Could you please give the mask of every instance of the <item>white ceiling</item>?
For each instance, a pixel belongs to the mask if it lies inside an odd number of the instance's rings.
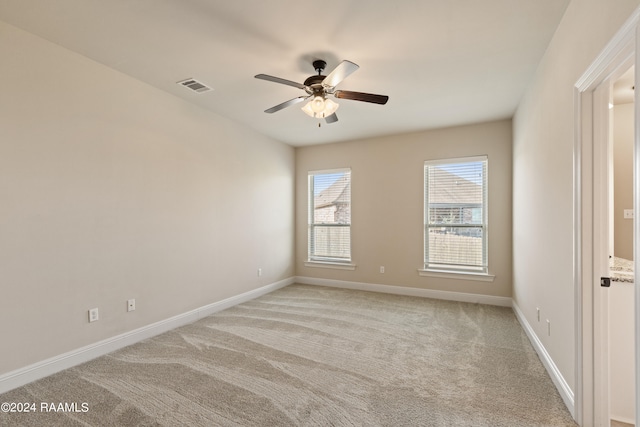
[[[137,79],[294,146],[332,142],[507,118],[512,116],[570,0],[267,0],[0,0],[0,20],[35,34]],[[264,114],[265,109],[304,94],[301,89],[256,79],[254,75],[262,73],[300,82],[314,73],[312,59],[325,59],[328,64],[325,75],[342,60],[349,59],[361,68],[338,85],[338,89],[389,95],[389,102],[384,106],[340,99],[339,122],[318,127],[318,121],[303,114],[299,104],[273,114]],[[214,91],[197,94],[175,84],[187,78],[195,78],[213,87]]]

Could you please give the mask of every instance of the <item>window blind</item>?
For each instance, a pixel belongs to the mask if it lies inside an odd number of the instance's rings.
[[[350,232],[351,222],[351,171],[347,168],[338,170],[309,172],[309,178],[308,257],[310,261],[341,262],[351,262]]]
[[[425,200],[425,218],[424,237],[425,269],[487,271],[487,156],[433,161],[425,162],[424,178]]]

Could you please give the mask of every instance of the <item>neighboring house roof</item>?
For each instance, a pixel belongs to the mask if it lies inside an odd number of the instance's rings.
[[[319,209],[341,203],[348,203],[350,200],[350,176],[347,174],[337,180],[330,186],[324,190],[318,195],[315,198],[315,209]]]
[[[444,185],[431,185],[429,189],[430,193],[430,202],[436,204],[482,204],[483,199],[482,194],[482,186],[469,180],[436,167],[431,169],[431,176],[432,180],[442,182],[455,183],[455,192],[450,186]],[[350,190],[350,176],[346,175],[337,180],[330,186],[315,197],[315,208],[319,209],[334,205],[341,203],[348,203]]]
[[[431,173],[430,177],[429,196],[430,203],[435,204],[473,204],[475,205],[483,203],[482,186],[457,175],[451,173],[438,167],[430,168]],[[451,183],[455,183],[455,192],[450,185],[433,185],[436,181]]]

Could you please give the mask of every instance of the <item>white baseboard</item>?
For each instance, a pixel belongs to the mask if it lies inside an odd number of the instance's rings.
[[[542,343],[518,306],[514,301],[512,305],[515,314],[546,369],[574,420],[576,416],[575,411],[575,400],[574,393],[571,389],[558,368],[555,364]]]
[[[571,414],[575,417],[574,408],[574,394],[562,376],[559,370],[536,335],[519,308],[511,298],[415,288],[305,277],[290,278],[232,297],[187,312],[87,346],[59,355],[0,376],[0,394],[61,371],[162,333],[193,322],[212,314],[253,299],[294,283],[325,286],[419,297],[511,307],[541,359]]]
[[[66,369],[80,364],[122,348],[176,328],[193,322],[212,314],[258,297],[294,283],[293,278],[289,278],[201,307],[134,330],[45,360],[7,373],[0,376],[0,395],[16,388]]]
[[[517,305],[511,298],[476,294],[432,290],[376,284],[297,276],[294,283],[325,286],[402,295],[475,303],[511,307],[546,369],[571,414],[575,418],[575,411],[574,394],[552,359]]]
[[[297,276],[295,283],[325,286],[367,291],[429,298],[492,305],[508,307],[512,307],[512,299],[508,297],[502,297],[478,294],[465,293],[396,286],[388,285],[346,281]]]

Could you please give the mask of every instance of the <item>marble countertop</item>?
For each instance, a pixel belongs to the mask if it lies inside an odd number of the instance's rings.
[[[621,282],[634,283],[634,262],[626,259],[615,257],[610,258],[610,275],[612,281]]]

